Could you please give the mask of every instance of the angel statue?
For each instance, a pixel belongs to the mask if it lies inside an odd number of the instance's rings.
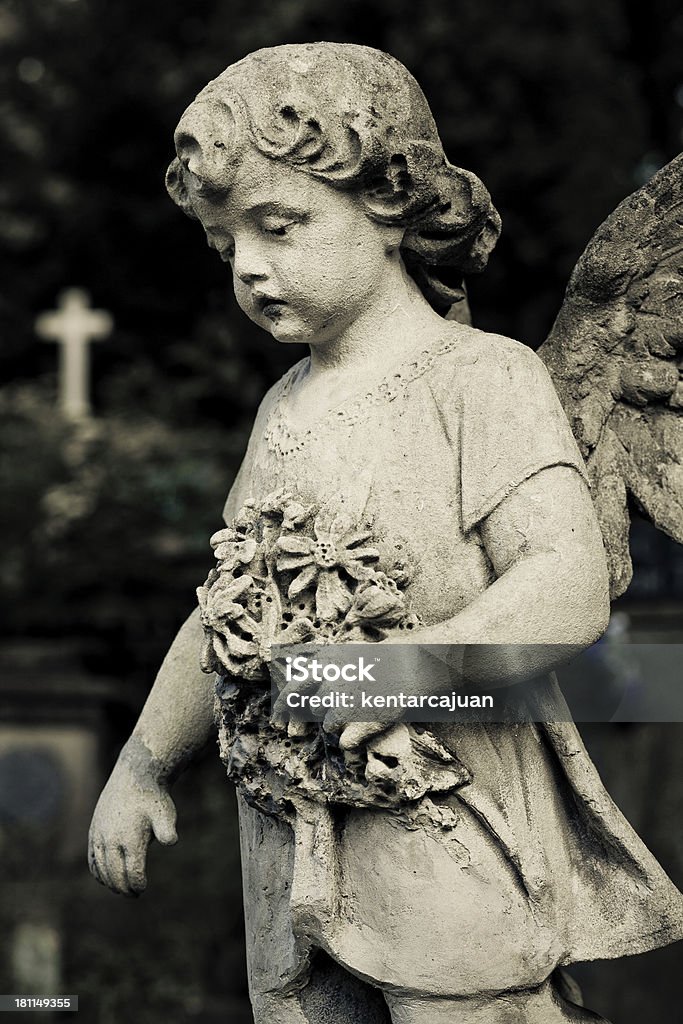
[[[558,648],[588,648],[607,628],[610,600],[629,584],[628,495],[665,531],[683,543],[683,388],[678,376],[681,344],[681,159],[664,168],[601,226],[573,273],[562,309],[540,356],[521,343],[474,329],[467,321],[462,276],[484,269],[501,222],[480,179],[447,160],[424,94],[398,60],[365,46],[322,42],[260,49],[231,66],[201,91],[180,119],[166,187],[231,269],[236,300],[246,315],[281,344],[306,343],[311,351],[266,393],[224,510],[225,526],[211,538],[217,563],[199,592],[199,607],[180,630],[98,803],[91,826],[89,860],[94,877],[120,894],[143,891],[148,840],[176,841],[170,783],[218,724],[220,753],[238,790],[250,995],[256,1024],[456,1024],[547,1024],[596,1020],[563,970],[572,963],[640,953],[683,937],[683,898],[608,796],[571,720],[492,722],[355,722],[343,707],[322,711],[315,722],[286,722],[280,698],[272,708],[268,666],[272,644],[401,643],[410,667],[400,687],[418,695],[425,689],[424,645],[457,650],[442,685],[505,686],[511,650],[553,697]]]

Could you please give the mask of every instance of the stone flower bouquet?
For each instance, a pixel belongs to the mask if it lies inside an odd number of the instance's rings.
[[[197,592],[205,638],[200,664],[206,673],[217,672],[216,709],[222,757],[230,775],[253,803],[265,811],[287,817],[302,797],[362,806],[375,805],[399,807],[432,792],[450,789],[464,781],[462,765],[425,728],[403,725],[393,726],[354,760],[343,757],[336,738],[325,732],[318,723],[297,723],[294,730],[270,721],[269,663],[272,645],[376,642],[414,627],[419,619],[408,609],[404,591],[408,578],[401,564],[388,571],[379,568],[380,552],[371,545],[372,533],[337,508],[302,505],[291,493],[279,489],[258,505],[251,500],[244,505],[230,526],[211,537],[217,564]]]
[[[210,538],[217,562],[204,585],[197,590],[205,633],[202,667],[206,672],[226,673],[248,680],[267,679],[272,644],[370,642],[385,638],[393,628],[411,628],[417,620],[407,612],[402,590],[408,579],[398,566],[391,575],[378,570],[379,550],[369,545],[371,530],[358,529],[347,514],[300,504],[288,492],[278,491],[268,496],[259,508],[251,501],[240,510],[232,525]]]

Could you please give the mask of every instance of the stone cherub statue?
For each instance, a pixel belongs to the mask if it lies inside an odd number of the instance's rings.
[[[605,792],[573,723],[357,723],[332,709],[319,724],[284,724],[277,704],[272,717],[266,667],[271,642],[403,642],[416,657],[403,689],[424,687],[419,645],[444,643],[464,652],[448,679],[496,685],[508,670],[490,652],[519,649],[553,694],[554,645],[590,646],[606,628],[610,598],[628,584],[627,490],[664,529],[683,541],[680,394],[675,358],[681,343],[680,221],[681,165],[671,165],[621,207],[598,232],[574,272],[562,310],[540,357],[522,344],[475,330],[465,322],[462,275],[482,269],[499,233],[500,221],[480,180],[446,160],[429,107],[416,82],[396,59],[362,46],[322,43],[262,49],[229,68],[198,95],[178,124],[167,186],[174,201],[203,226],[209,243],[231,267],[237,301],[246,315],[281,343],[306,342],[311,351],[266,394],[225,509],[226,527],[213,537],[217,566],[199,592],[200,606],[179,632],[95,811],[89,843],[93,875],[118,893],[144,890],[148,839],[175,842],[175,815],[168,785],[218,722],[222,756],[239,791],[250,993],[257,1024],[383,1021],[408,1024],[586,1021],[599,1018],[579,1006],[561,969],[567,963],[643,952],[683,936],[683,899]]]

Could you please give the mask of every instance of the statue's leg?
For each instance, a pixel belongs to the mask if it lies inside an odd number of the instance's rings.
[[[295,992],[285,993],[270,992],[257,995],[252,991],[251,995],[255,1024],[390,1024],[391,1018],[381,992],[352,975],[321,951],[317,951],[314,956],[310,977],[306,984]]]
[[[289,826],[252,808],[239,796],[246,941],[250,997],[256,1024],[344,1024],[390,1024],[390,1016],[381,992],[350,973],[319,949],[314,939],[293,933],[290,900],[294,883],[296,848],[294,833]]]
[[[507,992],[485,997],[459,998],[455,999],[422,997],[384,994],[390,1009],[392,1024],[586,1024],[598,1022],[609,1024],[603,1018],[583,1008],[565,1001],[549,981],[535,990],[520,992]]]

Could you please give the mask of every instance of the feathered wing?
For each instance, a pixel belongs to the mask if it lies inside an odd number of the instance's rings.
[[[610,568],[612,598],[624,593],[632,577],[629,547],[629,495],[655,526],[683,544],[683,154],[659,171],[647,184],[624,201],[599,228],[573,270],[562,307],[549,336],[538,351],[550,373],[586,462]]]

